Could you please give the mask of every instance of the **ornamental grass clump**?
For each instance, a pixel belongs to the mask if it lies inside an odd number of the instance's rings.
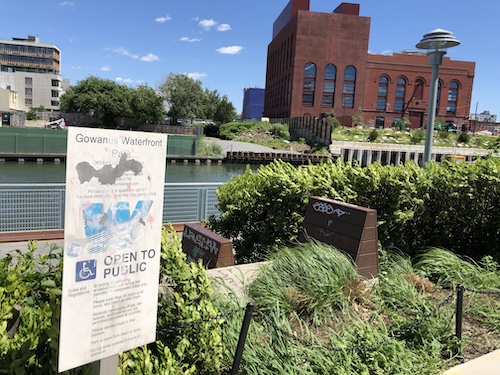
[[[491,256],[485,256],[479,264],[471,259],[459,256],[450,251],[439,248],[431,248],[419,257],[414,266],[416,270],[426,275],[437,284],[447,287],[454,287],[459,284],[461,284],[468,288],[480,290],[495,290],[500,291],[500,269]]]
[[[337,310],[346,307],[353,298],[355,289],[347,290],[345,286],[352,285],[358,277],[355,267],[350,259],[344,254],[330,246],[314,242],[300,244],[293,247],[286,247],[271,256],[267,265],[263,267],[255,281],[250,285],[249,292],[259,310],[265,313],[278,309],[285,314],[295,314],[320,325],[326,315],[332,314]]]

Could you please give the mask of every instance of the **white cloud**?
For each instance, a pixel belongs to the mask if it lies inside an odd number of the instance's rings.
[[[130,57],[134,59],[138,59],[139,57],[138,55],[130,53],[127,49],[123,47],[121,47],[114,49],[112,52],[123,55]]]
[[[163,23],[167,21],[169,21],[173,19],[168,15],[167,15],[163,17],[159,17],[155,19],[156,22]]]
[[[219,54],[228,54],[232,55],[237,54],[243,50],[243,47],[241,46],[226,46],[228,47],[223,47],[216,50]]]
[[[204,19],[200,21],[199,22],[199,26],[208,31],[209,30],[213,27],[217,25],[218,23],[214,20],[212,19],[208,20]]]
[[[193,72],[191,73],[185,73],[187,76],[195,80],[201,79],[202,78],[207,77],[207,73]]]
[[[70,8],[74,6],[76,4],[75,2],[65,1],[58,4],[60,5],[58,6]]]
[[[386,50],[382,52],[382,55],[387,55],[392,56],[393,54],[394,53],[390,50]]]
[[[140,58],[141,61],[148,62],[158,61],[160,60],[158,56],[151,53],[148,54]]]
[[[132,79],[128,78],[117,77],[116,79],[115,77],[115,81],[123,83],[133,83],[134,81]]]
[[[181,37],[180,40],[183,41],[192,43],[193,42],[199,42],[203,39],[195,38]]]
[[[231,26],[228,24],[221,24],[217,27],[217,31],[221,31],[222,32],[231,30]]]
[[[99,70],[104,71],[111,71],[112,67],[111,69],[111,66],[104,66]]]
[[[109,48],[105,48],[105,50],[110,50],[114,53],[126,56],[135,59],[140,59],[140,61],[147,62],[159,61],[160,60],[158,56],[154,54],[150,53],[141,57],[139,55],[131,53],[127,49],[123,47],[113,49]]]

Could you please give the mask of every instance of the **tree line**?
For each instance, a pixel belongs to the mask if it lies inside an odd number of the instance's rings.
[[[156,90],[146,85],[140,85],[134,88],[106,79],[91,76],[70,87],[60,98],[60,105],[61,111],[69,113],[91,113],[93,117],[101,121],[105,128],[116,128],[118,117],[133,118],[136,127],[143,124],[157,124],[169,116],[172,123],[176,124],[178,119],[193,118],[212,119],[217,125],[233,121],[236,116],[236,110],[226,95],[222,95],[216,90],[203,89],[201,80],[195,80],[184,74],[177,74],[171,73],[163,79]]]

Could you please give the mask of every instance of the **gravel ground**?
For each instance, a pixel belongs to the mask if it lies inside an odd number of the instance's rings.
[[[206,143],[216,143],[220,145],[223,149],[223,155],[227,152],[284,152],[284,150],[278,150],[256,144],[244,142],[223,140],[210,138],[205,140]],[[294,151],[285,151],[288,153],[297,153]]]

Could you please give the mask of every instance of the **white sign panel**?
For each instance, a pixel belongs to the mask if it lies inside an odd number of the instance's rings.
[[[107,357],[155,341],[164,185],[167,136],[162,134],[69,127],[68,132],[66,171],[66,189],[63,286],[60,338],[59,367],[60,372]]]

